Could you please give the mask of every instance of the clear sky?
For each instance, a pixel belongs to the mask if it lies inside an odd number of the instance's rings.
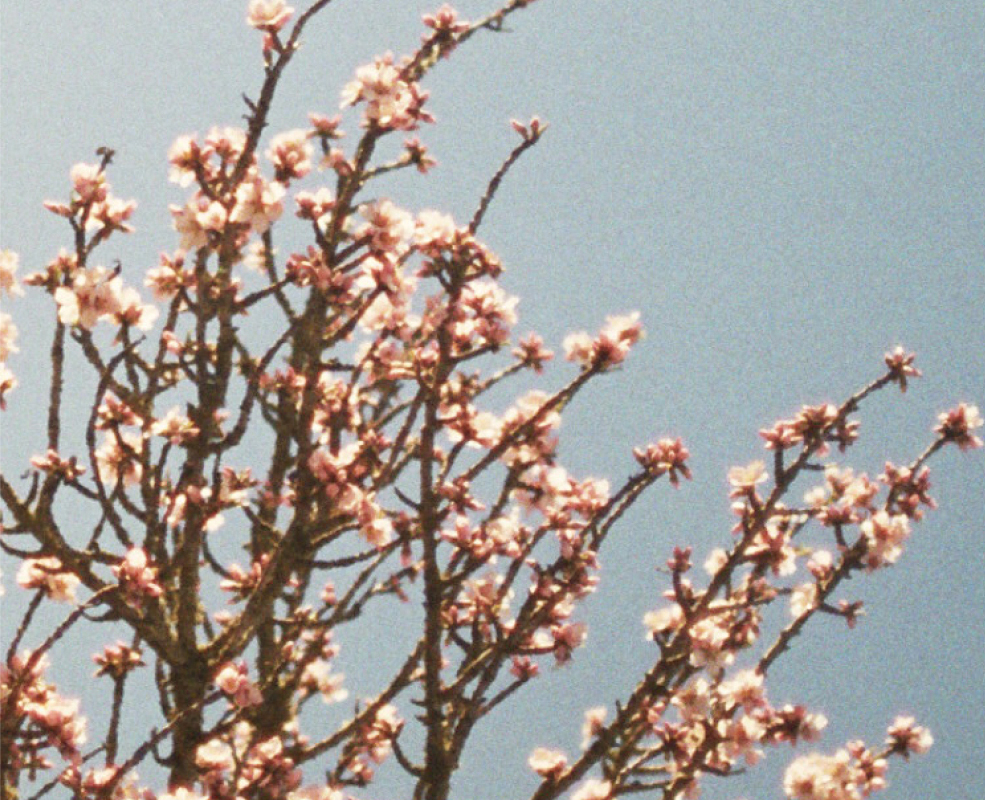
[[[649,334],[622,371],[600,382],[573,407],[562,432],[562,452],[572,472],[621,479],[631,468],[631,447],[662,435],[681,435],[692,450],[695,479],[675,493],[662,483],[629,515],[602,561],[602,588],[588,605],[589,643],[564,670],[551,670],[513,710],[493,718],[467,758],[455,796],[480,800],[521,797],[533,781],[525,757],[536,744],[577,750],[582,709],[625,696],[655,651],[643,639],[642,614],[659,605],[663,579],[654,571],[676,543],[693,544],[698,557],[729,540],[727,468],[763,456],[757,430],[809,403],[840,400],[880,373],[883,353],[899,343],[915,351],[925,375],[905,396],[886,392],[863,410],[862,442],[849,461],[876,476],[885,459],[904,464],[925,447],[937,413],[963,400],[985,408],[985,5],[961,1],[938,5],[880,2],[775,3],[542,0],[511,19],[509,33],[478,35],[427,79],[437,123],[419,132],[440,165],[426,180],[412,175],[387,185],[396,203],[415,211],[431,206],[468,220],[486,181],[516,141],[507,120],[540,114],[552,127],[509,176],[484,224],[484,237],[506,264],[505,286],[521,298],[519,331],[537,330],[557,349],[568,330],[596,330],[606,314],[639,309]],[[246,2],[211,0],[48,2],[5,0],[2,7],[2,245],[21,254],[21,274],[40,268],[69,242],[67,226],[40,207],[43,200],[67,197],[69,168],[104,144],[118,151],[110,176],[116,195],[138,199],[134,235],[113,241],[101,258],[119,258],[131,284],[177,243],[166,208],[185,194],[167,181],[166,150],[177,135],[240,122],[243,92],[254,95],[260,83],[259,36],[244,25]],[[808,703],[832,720],[820,747],[830,751],[854,736],[878,743],[897,712],[912,713],[931,728],[937,741],[929,756],[891,769],[888,798],[979,800],[985,793],[981,764],[985,725],[985,477],[982,456],[948,451],[933,464],[934,496],[942,507],[919,525],[900,564],[847,587],[869,612],[852,634],[836,620],[820,620],[775,673],[770,698]],[[276,100],[270,133],[303,126],[310,111],[336,113],[341,88],[357,65],[386,50],[405,54],[418,43],[420,14],[434,5],[406,0],[337,0],[309,29]],[[8,307],[21,331],[21,353],[10,363],[22,382],[2,420],[3,472],[16,476],[42,447],[46,340],[53,312],[35,292]],[[789,750],[770,750],[766,768],[707,788],[709,798],[776,797]],[[374,644],[341,639],[352,691],[373,692]],[[84,692],[92,642],[56,654],[65,694]],[[3,616],[5,639],[22,606],[6,564]],[[467,19],[493,8],[492,0],[458,2]],[[572,370],[559,364],[546,382],[558,387]]]

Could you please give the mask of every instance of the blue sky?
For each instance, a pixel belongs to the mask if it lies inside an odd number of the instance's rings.
[[[985,8],[961,1],[927,11],[912,3],[657,3],[542,0],[511,19],[509,33],[478,35],[426,80],[437,123],[419,132],[440,165],[429,177],[403,176],[384,187],[397,203],[415,211],[433,207],[467,220],[489,177],[516,141],[507,120],[539,114],[552,128],[506,180],[484,224],[484,238],[506,264],[505,287],[521,298],[519,331],[538,330],[556,350],[567,331],[598,328],[607,314],[639,309],[649,334],[624,367],[581,397],[564,422],[561,451],[572,472],[619,479],[631,469],[630,448],[661,435],[682,435],[692,451],[695,480],[675,493],[661,484],[632,511],[603,559],[602,588],[588,605],[589,643],[568,668],[550,672],[516,709],[493,720],[464,764],[457,797],[522,797],[531,780],[525,757],[537,743],[576,750],[582,709],[624,697],[653,653],[643,640],[642,613],[657,606],[664,586],[655,570],[676,543],[691,543],[700,555],[730,539],[726,470],[763,455],[756,431],[808,403],[842,400],[880,372],[883,353],[900,343],[915,351],[925,375],[906,395],[882,394],[861,413],[863,440],[848,462],[877,476],[885,459],[902,464],[924,449],[937,413],[963,400],[985,407],[985,149]],[[68,241],[67,229],[40,204],[67,196],[69,168],[104,144],[118,151],[110,179],[118,196],[137,199],[136,234],[111,244],[103,259],[119,258],[131,283],[176,245],[166,205],[182,201],[183,191],[167,183],[166,149],[177,135],[240,122],[243,92],[255,94],[261,78],[257,34],[245,26],[245,2],[171,0],[167,3],[40,3],[7,0],[2,7],[2,246],[21,253],[21,274],[41,267]],[[937,742],[930,756],[892,770],[888,798],[922,797],[977,800],[985,790],[979,765],[985,726],[985,474],[981,455],[953,451],[933,464],[933,493],[941,509],[927,516],[897,567],[850,584],[848,597],[864,599],[868,614],[850,635],[834,620],[820,620],[775,674],[771,698],[807,703],[829,716],[825,750],[858,736],[877,742],[897,712],[912,713],[933,729]],[[357,65],[386,50],[404,54],[417,44],[426,3],[338,0],[310,26],[276,100],[269,133],[304,126],[309,111],[335,113],[341,88]],[[7,305],[21,331],[21,352],[10,364],[22,381],[1,423],[4,473],[16,476],[43,443],[44,361],[52,310],[35,294]],[[790,754],[776,749],[751,776],[707,786],[710,798],[780,796],[778,777]],[[372,691],[373,642],[343,642],[351,676]],[[58,657],[66,694],[84,686],[90,642]],[[2,614],[6,639],[21,600],[8,587]],[[457,3],[467,19],[492,8],[491,2]],[[559,386],[571,370],[559,364],[547,383]]]

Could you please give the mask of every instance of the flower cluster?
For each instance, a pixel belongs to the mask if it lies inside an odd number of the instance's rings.
[[[6,788],[58,765],[57,781],[83,800],[345,800],[388,760],[417,784],[413,796],[444,796],[474,727],[550,665],[564,666],[590,638],[582,610],[600,583],[602,553],[615,526],[649,488],[663,479],[675,488],[691,477],[691,453],[680,438],[664,437],[634,449],[622,481],[573,474],[563,463],[562,413],[589,382],[621,366],[644,335],[639,313],[609,316],[599,332],[565,337],[566,382],[548,391],[534,382],[554,355],[536,333],[515,339],[519,301],[502,288],[503,263],[477,232],[509,168],[548,128],[537,118],[512,126],[521,139],[496,172],[467,225],[435,210],[406,207],[377,191],[382,174],[427,172],[434,162],[421,140],[389,137],[432,121],[420,82],[439,58],[532,1],[510,0],[479,23],[464,23],[448,5],[425,17],[422,45],[405,59],[386,54],[359,68],[341,100],[361,112],[361,134],[351,150],[339,147],[341,116],[309,115],[310,126],[264,135],[273,91],[319,1],[297,17],[284,0],[250,0],[246,21],[263,35],[264,83],[241,128],[221,127],[176,139],[168,154],[171,180],[191,192],[170,210],[178,242],[145,277],[164,314],[125,285],[122,271],[93,264],[93,249],[128,225],[135,206],[110,194],[106,170],[112,158],[72,168],[70,201],[46,206],[70,222],[73,246],[23,282],[44,289],[57,310],[48,434],[23,493],[4,475],[3,500],[27,548],[4,547],[21,561],[16,583],[35,594],[2,670],[0,752]],[[727,471],[733,534],[695,570],[690,547],[674,547],[644,618],[651,663],[627,697],[585,713],[580,753],[537,747],[527,762],[541,783],[534,797],[608,800],[630,792],[696,797],[705,775],[731,776],[761,761],[767,747],[815,740],[828,721],[800,704],[772,704],[765,686],[774,663],[819,613],[857,623],[862,604],[837,597],[849,578],[896,564],[926,509],[934,509],[927,460],[949,443],[967,451],[981,446],[982,415],[967,403],[941,415],[932,446],[909,465],[887,464],[878,479],[820,459],[853,446],[860,432],[855,414],[870,393],[920,377],[912,355],[899,347],[886,355],[883,376],[841,404],[808,405],[760,433],[771,456]],[[926,752],[933,738],[912,719],[900,716],[890,728],[883,753],[853,741],[833,755],[807,755],[792,761],[783,787],[794,800],[857,800],[884,786],[888,758]],[[100,621],[127,627],[129,636],[92,656],[113,697],[108,733],[96,749],[105,765],[86,765],[80,708],[44,680],[48,654],[72,627]],[[350,706],[337,644],[354,625],[395,598],[419,621],[419,638],[377,693]],[[123,699],[136,669],[151,665],[164,722],[125,758]],[[17,652],[48,601],[72,603],[81,582],[94,591],[35,653]],[[60,400],[63,385],[75,389],[75,357],[92,373],[96,397],[75,438]],[[151,753],[170,769],[168,792],[138,789],[131,768]],[[17,328],[5,313],[0,316],[0,404],[15,382],[5,363],[17,350]],[[16,255],[0,253],[0,292],[19,295]],[[292,207],[307,241],[289,245],[273,228]],[[65,521],[61,491],[92,512]],[[321,784],[302,787],[302,767],[323,773]],[[112,343],[93,332],[99,322],[117,328]],[[316,173],[316,146],[329,178]],[[215,586],[228,602],[212,608]]]
[[[118,565],[112,566],[112,571],[119,583],[120,589],[127,603],[135,608],[140,609],[146,599],[159,597],[164,592],[158,581],[158,569],[151,565],[146,553],[142,548],[136,547],[130,549]]]
[[[37,558],[30,558],[23,561],[17,575],[17,583],[21,588],[31,590],[40,589],[46,597],[54,601],[71,603],[75,603],[75,591],[80,582],[79,578],[69,569],[65,567],[56,556]]]
[[[420,123],[432,122],[433,118],[423,107],[428,95],[416,82],[406,78],[404,69],[394,63],[392,53],[386,53],[369,64],[358,69],[354,80],[347,84],[342,93],[341,107],[353,106],[361,103],[365,104],[362,121],[364,127],[382,131],[389,130],[415,131]]]

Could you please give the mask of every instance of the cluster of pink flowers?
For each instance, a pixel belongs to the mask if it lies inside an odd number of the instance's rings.
[[[38,558],[29,558],[23,561],[17,575],[17,583],[22,589],[33,590],[38,589],[42,590],[47,598],[57,602],[75,603],[75,591],[81,580],[72,571],[65,567],[57,557],[50,556]]]
[[[249,678],[248,669],[245,663],[241,662],[237,664],[230,663],[223,666],[216,675],[215,682],[218,687],[230,700],[235,706],[242,708],[259,705],[264,701],[259,689]]]
[[[171,205],[174,226],[180,237],[180,247],[184,251],[218,247],[230,240],[238,251],[245,247],[250,233],[262,234],[283,214],[287,184],[292,180],[303,177],[310,171],[312,150],[307,140],[307,132],[298,130],[283,132],[271,140],[267,155],[275,167],[275,180],[269,182],[260,175],[255,156],[251,157],[240,181],[231,187],[229,178],[243,154],[247,143],[246,133],[238,128],[212,128],[201,143],[193,136],[180,136],[170,149],[171,180],[183,186],[196,182],[200,188],[183,206]]]
[[[121,278],[110,273],[103,267],[97,266],[76,271],[68,285],[57,288],[54,296],[59,308],[58,315],[61,322],[70,326],[79,326],[87,330],[91,329],[99,320],[105,320],[117,325],[132,326],[145,331],[151,328],[160,313],[155,306],[143,304],[136,290],[125,286]]]
[[[287,732],[282,736],[258,737],[254,728],[244,720],[240,720],[225,736],[212,738],[198,746],[195,755],[195,763],[200,772],[200,780],[206,794],[198,794],[188,790],[185,796],[175,795],[175,800],[205,800],[250,795],[257,792],[270,797],[305,798],[305,794],[297,793],[302,777],[288,751],[291,737]]]
[[[0,312],[0,411],[5,408],[6,397],[17,385],[16,377],[9,369],[6,364],[7,358],[13,353],[19,352],[16,345],[17,329],[9,315]],[[10,250],[1,250],[0,255],[0,298],[4,295],[11,297],[23,294],[23,290],[19,284],[16,275],[19,259],[17,254]]]
[[[833,755],[813,753],[798,758],[788,767],[784,779],[784,790],[791,800],[861,800],[876,791],[886,788],[887,763],[884,755],[875,754],[859,741],[852,741]],[[887,742],[891,753],[897,753],[907,757],[911,753],[926,753],[934,740],[927,729],[916,725],[911,717],[900,717],[889,727]]]
[[[429,94],[422,90],[416,81],[406,79],[405,67],[394,64],[392,53],[387,53],[376,58],[373,63],[359,68],[354,79],[343,89],[341,107],[346,107],[364,103],[362,123],[364,127],[379,130],[398,130],[407,131],[416,130],[420,123],[433,122],[433,117],[423,108]]]
[[[156,567],[152,566],[145,551],[138,547],[132,547],[117,566],[112,567],[112,571],[119,583],[120,590],[128,604],[137,609],[141,608],[146,599],[159,597],[163,592],[163,587],[157,582],[158,572]]]
[[[451,775],[474,724],[551,664],[563,666],[589,638],[579,610],[599,585],[600,552],[612,527],[651,484],[691,479],[690,452],[680,438],[663,438],[633,450],[632,474],[621,483],[571,474],[561,463],[561,411],[590,380],[623,364],[644,333],[638,312],[608,318],[598,334],[574,333],[564,340],[569,382],[553,392],[525,387],[501,401],[510,378],[540,374],[553,355],[536,333],[514,341],[518,301],[501,288],[502,262],[476,235],[485,210],[511,165],[548,127],[538,119],[512,125],[520,138],[466,226],[433,209],[414,212],[364,188],[379,175],[434,164],[421,140],[410,139],[386,162],[375,147],[386,135],[432,121],[419,81],[433,64],[482,28],[495,28],[530,0],[513,0],[473,27],[447,6],[426,17],[423,44],[406,59],[387,54],[360,68],[343,93],[343,107],[359,106],[363,134],[349,155],[337,146],[342,118],[311,114],[309,128],[280,131],[266,142],[267,178],[257,155],[271,94],[317,2],[280,38],[295,11],[282,0],[250,0],[246,22],[263,33],[264,91],[250,109],[247,128],[213,128],[203,137],[181,136],[168,152],[172,180],[192,193],[170,209],[180,246],[146,274],[145,284],[166,308],[161,336],[148,344],[131,329],[150,331],[159,316],[119,274],[89,263],[92,248],[127,225],[135,205],[111,196],[104,163],[73,167],[71,202],[46,205],[71,223],[76,244],[24,282],[47,290],[58,309],[57,335],[77,344],[100,383],[100,397],[86,424],[84,453],[96,475],[58,452],[69,437],[50,419],[48,451],[31,459],[34,485],[23,498],[3,480],[18,525],[38,546],[23,552],[16,582],[42,600],[74,603],[80,581],[99,591],[45,647],[99,604],[135,634],[92,657],[120,698],[133,670],[152,662],[167,724],[151,737],[171,738],[171,789],[155,800],[345,800],[348,787],[367,785],[391,754],[424,795]],[[817,612],[856,622],[862,605],[832,596],[847,577],[895,564],[923,511],[934,507],[925,460],[948,443],[966,450],[982,447],[980,411],[966,403],[940,416],[932,448],[908,466],[887,465],[878,480],[817,459],[855,443],[860,424],[851,417],[868,392],[919,377],[912,354],[896,347],[881,378],[845,403],[808,406],[760,433],[773,457],[730,469],[726,481],[735,522],[730,546],[711,551],[698,578],[690,548],[676,546],[667,561],[660,605],[643,616],[653,665],[611,717],[601,705],[585,713],[580,754],[540,747],[528,758],[544,797],[607,800],[634,790],[697,797],[703,775],[731,775],[762,760],[766,747],[815,740],[828,721],[801,705],[769,703],[764,682],[774,661]],[[154,800],[116,760],[121,722],[115,706],[103,766],[83,769],[84,720],[43,678],[47,662],[40,652],[10,657],[2,672],[4,769],[17,777],[53,767],[51,752],[66,762],[59,780],[79,798]],[[314,742],[301,731],[301,710],[316,696],[333,705],[348,697],[335,633],[386,597],[423,599],[423,635],[387,686]],[[897,718],[883,753],[853,741],[832,756],[812,754],[792,762],[783,787],[793,800],[858,800],[884,786],[887,758],[926,752],[933,740],[912,718]],[[84,550],[48,522],[62,488],[91,503],[99,517]],[[291,201],[311,240],[280,257],[271,230]],[[428,742],[416,764],[398,702],[419,704]],[[17,348],[14,322],[0,316],[0,405],[15,381],[4,365]],[[321,755],[334,759],[321,785],[302,788],[301,767]],[[0,253],[0,292],[19,295],[16,255]],[[799,507],[784,505],[797,478],[822,473]],[[105,359],[91,330],[102,320],[120,329]],[[331,184],[297,189],[314,171],[318,145]],[[230,602],[208,610],[199,587],[217,584]],[[224,561],[229,538],[246,548],[247,567]],[[245,469],[232,466],[269,443],[269,462]],[[241,330],[248,313],[263,320],[256,337]],[[766,623],[768,609],[785,606],[778,627]],[[155,738],[132,761],[158,750]],[[97,587],[108,566],[116,582]],[[57,385],[73,376],[58,365]]]
[[[44,676],[50,665],[47,655],[37,655],[30,652],[21,652],[0,665],[0,707],[3,713],[3,730],[21,733],[15,740],[5,737],[5,745],[11,748],[6,755],[11,770],[32,772],[49,768],[52,764],[46,751],[53,750],[69,763],[77,763],[81,757],[80,747],[86,742],[86,719],[79,714],[79,700],[65,698],[58,694],[55,686],[47,682]]]
[[[619,365],[625,360],[631,349],[644,335],[638,311],[627,315],[608,317],[606,324],[594,340],[586,333],[571,334],[564,341],[566,357],[586,370],[590,369],[604,371]]]
[[[105,173],[104,165],[79,163],[72,168],[70,175],[73,185],[73,196],[68,204],[51,201],[44,203],[47,209],[60,216],[75,220],[87,230],[95,229],[97,241],[107,238],[115,231],[129,233],[134,229],[126,223],[137,206],[134,201],[125,201],[112,195]]]

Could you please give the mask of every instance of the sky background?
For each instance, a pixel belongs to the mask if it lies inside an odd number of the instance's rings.
[[[542,0],[510,20],[509,33],[478,35],[426,79],[437,124],[419,132],[440,164],[428,178],[409,174],[386,184],[393,201],[413,211],[434,207],[467,221],[490,176],[517,140],[507,120],[539,114],[552,128],[505,180],[481,232],[506,265],[505,287],[521,298],[519,333],[536,329],[557,351],[567,331],[598,328],[607,314],[640,310],[648,334],[623,370],[596,383],[565,416],[561,452],[571,472],[619,480],[632,470],[631,447],[664,435],[682,436],[692,452],[693,481],[675,492],[661,483],[627,517],[602,558],[602,587],[586,606],[590,642],[564,670],[552,670],[474,740],[453,794],[477,800],[526,796],[534,781],[524,761],[536,744],[577,751],[583,709],[625,696],[654,655],[640,620],[666,587],[655,570],[675,544],[693,544],[699,564],[711,548],[729,543],[727,468],[764,456],[756,431],[810,403],[840,401],[881,372],[883,353],[900,343],[915,351],[925,375],[906,395],[886,391],[863,408],[862,440],[847,461],[875,477],[886,459],[905,464],[928,444],[937,414],[963,400],[985,407],[985,148],[985,5],[961,1],[927,11],[916,3],[609,2]],[[177,244],[166,205],[183,201],[184,190],[167,183],[166,150],[178,135],[241,122],[243,92],[255,96],[261,80],[259,35],[244,25],[246,3],[211,0],[56,2],[4,1],[1,13],[2,246],[21,253],[21,275],[40,268],[69,242],[67,225],[41,208],[42,200],[67,198],[69,168],[105,144],[118,152],[109,176],[117,196],[138,199],[134,233],[101,250],[103,264],[119,257],[131,285]],[[935,734],[931,755],[891,767],[888,798],[980,799],[985,791],[980,759],[985,730],[985,477],[982,456],[948,449],[932,465],[937,511],[927,515],[898,566],[851,583],[841,597],[865,600],[867,615],[850,635],[838,620],[818,620],[771,675],[771,700],[806,703],[831,719],[820,747],[830,752],[854,736],[878,744],[896,713],[913,714]],[[358,65],[387,50],[403,55],[417,45],[427,4],[402,0],[336,0],[309,28],[276,98],[268,134],[306,125],[308,112],[336,113],[341,88]],[[45,355],[53,312],[38,292],[4,306],[19,326],[21,352],[9,364],[22,381],[2,419],[3,470],[16,476],[43,444]],[[777,797],[790,750],[770,749],[765,766],[743,777],[705,784],[708,799]],[[55,676],[65,694],[86,693],[93,642],[71,639],[57,655]],[[371,693],[379,643],[341,639],[350,689]],[[10,589],[16,567],[4,560],[3,638],[8,639],[25,599]],[[493,9],[491,1],[457,3],[466,19]],[[573,373],[561,363],[544,381],[556,388]],[[69,407],[85,414],[86,395],[79,392]],[[85,707],[98,732],[100,708]]]

